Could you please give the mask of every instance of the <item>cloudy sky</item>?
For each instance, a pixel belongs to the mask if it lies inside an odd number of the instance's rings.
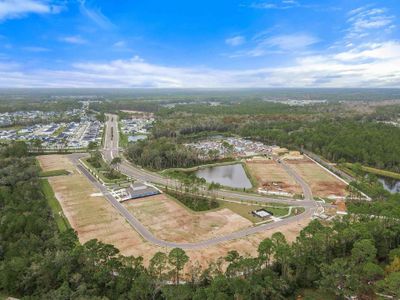
[[[399,29],[400,5],[399,0],[366,1],[362,0],[217,0],[188,1],[120,0],[107,1],[71,0],[0,0],[0,87],[223,87],[400,87],[400,33]]]

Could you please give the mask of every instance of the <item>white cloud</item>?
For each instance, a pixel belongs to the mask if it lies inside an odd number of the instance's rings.
[[[338,54],[334,55],[334,58],[341,61],[352,61],[352,62],[369,60],[373,59],[385,60],[395,59],[400,56],[400,43],[392,41],[381,43],[371,43],[363,44],[352,49],[348,51],[338,53]]]
[[[393,23],[394,17],[387,13],[386,9],[382,8],[372,8],[369,6],[364,6],[350,11],[348,20],[347,21],[350,25],[347,36],[345,36],[349,39],[364,38],[376,32],[379,35],[385,34],[394,28],[394,24]]]
[[[400,83],[400,41],[389,41],[384,43],[365,44],[337,53],[302,56],[298,58],[288,66],[282,67],[264,67],[240,70],[227,70],[197,67],[185,68],[153,64],[137,56],[127,60],[115,60],[103,63],[95,62],[81,62],[73,64],[69,70],[48,70],[44,69],[27,72],[22,72],[23,67],[18,65],[0,64],[0,87],[7,87],[133,87],[182,88],[195,87],[199,88],[232,87],[398,87]]]
[[[79,36],[68,36],[60,38],[61,41],[72,44],[86,44],[87,42],[88,41]]]
[[[292,0],[270,0],[272,1],[267,1],[255,2],[250,5],[250,7],[260,9],[287,9],[299,7],[303,6],[297,1],[293,0]]]
[[[301,33],[296,34],[280,35],[269,37],[262,41],[262,45],[270,47],[274,47],[278,48],[282,50],[296,50],[303,49],[320,41],[315,37],[309,34]]]
[[[243,36],[237,35],[239,36],[230,37],[232,38],[227,38],[225,41],[225,43],[231,46],[237,46],[241,45],[245,42],[245,38]]]
[[[241,50],[229,55],[229,57],[241,57],[245,56],[252,57],[257,57],[264,56],[270,54],[281,54],[291,52],[295,52],[299,53],[307,50],[309,46],[310,46],[319,42],[318,38],[310,34],[306,33],[300,33],[277,35],[269,36],[269,32],[265,32],[257,35],[253,40],[255,44],[253,47],[246,50]]]
[[[118,41],[114,43],[113,46],[114,47],[118,48],[122,48],[126,47],[126,45],[125,41]]]
[[[47,52],[51,50],[49,49],[44,47],[32,46],[26,46],[28,47],[23,47],[23,50],[33,52]]]
[[[154,64],[136,56],[131,59],[122,59],[102,62],[86,61],[76,62],[64,69],[40,69],[25,71],[24,66],[10,63],[0,63],[0,87],[132,87],[183,88],[194,87],[199,88],[236,87],[400,87],[400,41],[388,38],[381,33],[393,25],[393,20],[383,8],[362,7],[349,13],[348,18],[349,28],[341,39],[325,50],[319,50],[313,46],[320,40],[312,34],[302,32],[298,33],[273,35],[271,30],[263,32],[246,41],[246,48],[236,52],[231,56],[265,56],[270,53],[285,55],[284,65],[273,67],[267,64],[256,68],[240,69],[225,69],[198,67],[182,67]],[[62,37],[62,41],[75,44],[83,44],[88,42],[78,35]],[[229,37],[225,42],[229,45],[236,46],[242,45],[245,39],[242,35]],[[115,50],[124,49],[127,45],[121,40],[112,44]],[[362,40],[348,38],[355,33],[369,36]],[[381,34],[375,36],[371,35],[371,31],[376,31]]]
[[[87,17],[92,21],[98,26],[104,29],[111,29],[115,27],[115,25],[102,13],[100,9],[96,8],[91,8],[87,7],[86,2],[86,0],[79,0],[80,4],[80,9],[81,13]]]
[[[0,3],[0,21],[3,20],[19,18],[23,17],[29,14],[41,14],[58,13],[62,10],[62,6],[52,5],[47,1],[39,0],[2,0]]]

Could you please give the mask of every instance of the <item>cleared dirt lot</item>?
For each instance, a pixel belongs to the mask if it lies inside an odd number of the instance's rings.
[[[231,250],[237,250],[241,255],[248,256],[253,256],[253,257],[257,255],[257,249],[260,242],[267,237],[271,237],[273,233],[278,232],[282,232],[285,236],[288,241],[291,242],[295,241],[301,230],[311,221],[307,219],[288,225],[249,236],[246,238],[236,240],[221,244],[198,251],[190,251],[188,252],[190,256],[193,261],[198,261],[203,267],[207,267],[208,263],[215,261],[219,258],[226,256],[227,252]]]
[[[71,171],[72,175],[52,177],[48,179],[62,208],[72,227],[77,231],[79,239],[82,243],[95,238],[106,243],[112,244],[120,250],[123,255],[142,256],[146,265],[156,251],[169,252],[170,249],[156,246],[145,241],[115,210],[84,175],[80,174],[64,155],[50,155],[37,157],[44,171],[49,171],[55,169],[65,169]],[[284,233],[289,241],[293,241],[302,229],[309,221],[308,220],[260,233],[241,239],[198,250],[186,251],[190,259],[187,269],[197,262],[204,268],[211,262],[225,256],[227,252],[234,249],[239,251],[243,255],[256,255],[258,245],[265,237],[269,237],[275,232],[280,231]],[[158,222],[165,224],[170,221],[169,225],[181,226],[190,230],[196,229],[202,235],[201,239],[217,234],[234,231],[243,226],[248,226],[249,221],[228,211],[216,216],[220,226],[218,230],[212,226],[216,221],[214,212],[202,213],[208,217],[197,221],[195,217],[187,218],[188,211],[184,212],[175,216],[175,220],[162,220],[165,211],[159,211],[153,218],[154,226],[160,226],[160,234],[169,234]],[[169,209],[181,211],[187,209],[182,207],[176,208],[179,204],[169,205]],[[191,224],[181,224],[179,218],[183,217]],[[188,233],[183,232],[183,236],[189,240],[193,237],[188,237]],[[172,233],[171,237],[176,236],[177,232]],[[228,225],[228,219],[234,222]],[[210,218],[213,222],[206,219]],[[146,197],[143,202],[147,201]]]
[[[103,242],[112,244],[118,248],[124,255],[144,256],[147,261],[156,251],[160,251],[161,248],[144,241],[141,237],[116,211],[90,182],[86,177],[78,172],[66,156],[62,155],[49,155],[37,157],[44,171],[63,168],[71,171],[72,175],[52,177],[48,179],[58,200],[62,207],[64,213],[71,225],[77,232],[80,242],[82,243],[95,238]]]
[[[198,241],[233,232],[252,225],[250,221],[233,212],[226,208],[208,212],[193,212],[184,207],[176,201],[163,194],[124,202],[124,204],[131,213],[136,217],[156,236],[165,240],[177,242],[191,242]]]
[[[251,160],[247,160],[246,164],[252,176],[256,179],[258,183],[258,187],[263,187],[269,189],[269,190],[280,191],[280,190],[294,194],[301,194],[302,192],[301,188],[291,176],[284,170],[280,164],[271,159],[255,159]]]
[[[341,181],[308,158],[306,158],[299,160],[286,160],[286,163],[290,165],[310,186],[314,195],[322,197],[327,197],[331,196],[342,197],[346,195],[346,184]]]
[[[50,171],[59,170],[63,169],[68,171],[71,173],[73,173],[75,169],[73,165],[72,165],[66,155],[44,155],[42,156],[38,156],[37,158],[41,167],[43,171]]]

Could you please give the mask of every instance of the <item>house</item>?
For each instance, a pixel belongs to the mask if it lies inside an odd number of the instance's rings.
[[[152,186],[143,183],[137,182],[131,184],[128,188],[127,187],[123,193],[121,193],[121,198],[120,202],[126,201],[128,200],[141,198],[156,195],[162,193],[158,189]]]

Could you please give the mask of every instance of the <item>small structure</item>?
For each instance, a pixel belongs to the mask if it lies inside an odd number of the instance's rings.
[[[134,183],[133,183],[127,188],[122,192],[120,194],[120,202],[126,201],[128,200],[146,197],[156,195],[162,193],[156,187],[146,184],[138,182]]]
[[[258,217],[264,219],[266,219],[272,216],[272,213],[271,213],[264,209],[260,209],[252,211],[253,216]]]

